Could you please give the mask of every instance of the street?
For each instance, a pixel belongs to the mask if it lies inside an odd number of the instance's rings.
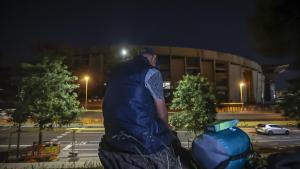
[[[252,137],[251,135],[253,145],[258,146],[264,148],[282,149],[286,149],[296,147],[300,147],[300,130],[292,130],[290,134],[288,135],[271,135],[273,136],[264,135],[258,134],[260,135],[254,134]]]
[[[281,149],[297,147],[300,147],[300,129],[291,128],[291,132],[290,135],[275,135],[271,136],[263,135],[257,135],[252,128],[245,128],[244,131],[246,131],[251,138],[253,145],[265,148]],[[98,147],[99,142],[104,133],[103,128],[83,128],[79,129],[76,129],[75,138],[75,144],[74,151],[78,151],[78,157],[97,157]],[[45,130],[43,134],[43,141],[59,141],[61,145],[61,150],[59,156],[59,160],[67,160],[72,149],[73,131],[69,128],[63,128],[65,129]],[[30,128],[28,127],[23,129],[21,136],[21,147],[26,147],[32,145],[32,141],[37,141],[38,135],[38,128]],[[8,142],[9,132],[10,128],[6,127],[0,127],[0,150],[6,150],[8,146]],[[190,147],[191,145],[192,134],[185,131],[178,131],[178,136],[181,141],[183,146]],[[14,132],[12,135],[12,148],[16,147],[16,140],[17,134]]]

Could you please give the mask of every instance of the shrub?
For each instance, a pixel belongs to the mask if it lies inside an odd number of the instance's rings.
[[[216,111],[216,99],[212,85],[208,82],[207,78],[204,77],[199,74],[197,75],[185,75],[178,85],[173,94],[174,96],[173,101],[172,99],[171,109],[178,110],[180,111],[176,113],[170,118],[170,124],[178,129],[186,129],[192,131],[196,134],[201,133],[206,126],[210,123],[215,121]]]

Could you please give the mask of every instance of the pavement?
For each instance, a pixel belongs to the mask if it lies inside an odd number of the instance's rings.
[[[72,129],[68,128],[64,128],[64,129],[48,131],[44,133],[44,140],[54,140],[60,142],[61,148],[58,160],[53,162],[39,163],[2,163],[0,168],[3,166],[10,168],[15,168],[15,169],[27,167],[46,168],[61,168],[62,166],[67,167],[74,167],[74,165],[79,167],[96,166],[100,164],[97,153],[98,153],[98,146],[100,139],[104,133],[103,128],[85,128],[77,129],[75,136],[75,142],[74,151],[78,151],[78,156],[75,160],[69,156],[72,151],[73,132],[74,128]],[[266,135],[257,135],[254,130],[254,128],[242,128],[250,137],[254,146],[258,147],[282,149],[293,148],[300,147],[300,130],[292,127],[291,129],[290,135],[274,135],[270,136]],[[25,147],[31,145],[32,141],[38,138],[37,128],[24,128],[21,139],[21,147]],[[177,131],[179,139],[184,147],[191,147],[192,139],[195,136],[191,133],[186,131]],[[2,127],[0,130],[0,149],[7,149],[7,141],[4,137],[8,136],[7,127],[6,130]],[[16,133],[13,133],[13,140],[15,140]],[[12,147],[16,147],[15,143],[14,141]]]
[[[53,169],[57,168],[60,169],[67,168],[65,169],[76,168],[96,168],[96,167],[100,169],[101,165],[101,162],[100,162],[98,157],[89,157],[85,158],[78,158],[78,159],[74,161],[70,160],[64,160],[49,162],[29,163],[0,163],[0,168],[7,169]]]
[[[2,163],[0,166],[6,166],[9,168],[22,168],[33,165],[39,168],[46,165],[49,168],[53,168],[71,165],[81,166],[94,165],[98,165],[99,161],[97,153],[98,153],[98,145],[100,140],[104,133],[104,127],[100,123],[92,124],[73,124],[59,128],[44,130],[43,140],[60,142],[61,148],[58,160],[54,162],[42,163]],[[300,147],[300,130],[294,127],[291,127],[292,121],[284,118],[278,114],[266,112],[245,112],[241,113],[219,113],[217,116],[218,119],[239,119],[242,128],[250,137],[254,146],[275,149],[283,149]],[[290,135],[275,135],[271,136],[263,135],[257,135],[254,130],[253,126],[257,123],[266,123],[264,122],[285,123],[291,130]],[[0,151],[7,150],[9,139],[9,134],[12,130],[12,137],[11,139],[12,149],[16,148],[17,134],[10,126],[12,124],[6,124],[4,125],[0,124]],[[31,146],[33,142],[38,140],[38,128],[33,127],[33,123],[26,123],[21,134],[21,147]],[[186,131],[177,131],[179,139],[180,139],[183,146],[188,148],[191,147],[192,140],[195,136],[191,133]],[[89,116],[95,118],[99,117],[99,111],[95,112],[89,111]],[[78,158],[74,160],[75,159],[69,157],[72,151],[78,151]],[[73,135],[73,130],[76,130],[74,137]],[[75,138],[75,143],[73,144],[73,137]]]
[[[269,121],[271,124],[274,120],[275,121],[277,125],[280,121],[290,125],[295,125],[297,121],[283,117],[280,113],[276,113],[268,111],[244,111],[242,112],[226,112],[218,113],[216,117],[219,120],[233,119],[237,119],[241,121],[242,122],[256,121],[260,122]],[[88,110],[85,112],[80,116],[81,122],[76,123],[72,123],[71,126],[63,126],[66,127],[101,127],[103,122],[102,110],[100,109],[96,109],[98,110]],[[0,126],[10,126],[13,124],[11,123],[7,123],[8,116],[1,116],[0,119]],[[34,123],[28,122],[22,125],[25,127],[33,127]],[[170,112],[171,115],[175,112]],[[281,123],[280,123],[280,125],[285,125]]]

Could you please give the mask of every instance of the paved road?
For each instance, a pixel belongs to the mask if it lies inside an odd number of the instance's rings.
[[[300,130],[292,130],[290,135],[287,136],[283,135],[276,135],[272,136],[262,135],[258,135],[253,132],[253,129],[244,129],[249,135],[254,145],[267,148],[276,148],[280,149],[283,148],[300,146]],[[103,134],[103,132],[95,132],[79,131],[76,135],[77,144],[75,146],[75,150],[79,152],[79,157],[97,156],[97,152],[99,141]],[[60,156],[62,158],[68,157],[69,153],[72,149],[72,141],[71,143],[72,134],[69,134],[60,140],[62,146],[62,150]],[[193,138],[192,134],[188,133],[184,131],[179,131],[178,136],[181,141],[183,146],[187,147],[191,147],[191,138]],[[87,139],[85,139],[88,138],[88,142]]]
[[[283,135],[273,135],[275,136],[259,135],[255,134],[253,129],[244,129],[249,135],[254,145],[257,145],[261,147],[279,148],[293,147],[300,146],[300,130],[292,129],[291,134],[287,136]],[[78,157],[96,157],[99,142],[104,133],[104,132],[100,130],[88,129],[87,130],[83,129],[76,132],[75,137],[76,142],[74,150],[79,152]],[[44,133],[44,140],[58,140],[61,144],[61,152],[59,156],[61,160],[66,160],[72,150],[72,142],[73,136],[72,131],[65,129],[60,129],[58,130],[50,130]],[[38,128],[24,128],[23,131],[21,141],[21,147],[23,147],[31,145],[33,141],[37,140],[38,136]],[[5,128],[1,127],[0,130],[0,150],[8,149],[7,148],[9,132],[9,128]],[[182,145],[186,147],[191,146],[191,142],[189,138],[193,138],[192,134],[188,133],[184,131],[179,131],[178,136],[182,143]],[[16,143],[16,133],[14,133],[12,138],[13,142],[12,143],[14,147]]]
[[[260,135],[254,134],[250,134],[253,144],[260,147],[267,148],[283,149],[288,148],[296,147],[300,147],[300,130],[292,130],[290,134],[291,135],[271,135],[273,136],[264,135],[258,134]]]
[[[38,141],[38,128],[26,127],[27,128],[22,128],[21,139],[21,144],[24,146],[28,145],[32,145],[33,141]],[[14,145],[17,143],[17,133],[15,128],[13,129],[12,129],[9,127],[0,127],[0,149],[4,147],[3,145],[8,144],[9,140],[9,134],[11,130],[12,132],[11,144]],[[54,139],[59,135],[65,132],[65,129],[60,129],[58,130],[44,130],[43,135],[43,140],[49,140]]]

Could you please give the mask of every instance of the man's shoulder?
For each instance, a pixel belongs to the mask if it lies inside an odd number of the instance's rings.
[[[163,82],[162,77],[160,71],[154,68],[153,69],[149,69],[147,75],[146,73],[145,81],[145,85],[150,91],[153,97],[153,98],[158,99],[163,99]]]
[[[157,68],[149,68],[151,69],[147,69],[149,70],[147,71],[145,80],[147,80],[151,78],[149,77],[156,76],[160,76],[161,73],[160,72]]]

